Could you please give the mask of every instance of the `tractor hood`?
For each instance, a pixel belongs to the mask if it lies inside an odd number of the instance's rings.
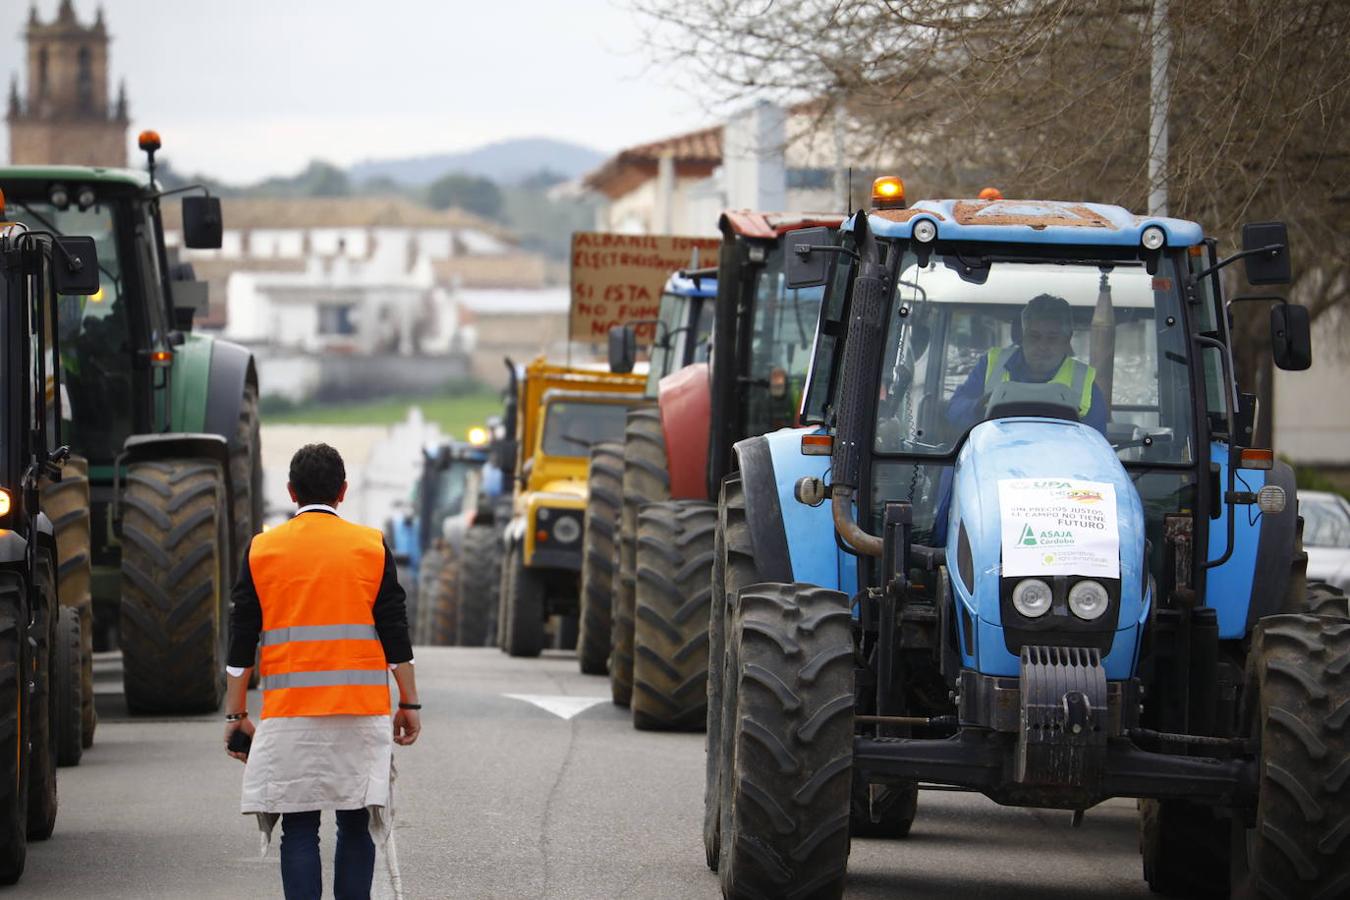
[[[1127,678],[1133,666],[1139,628],[1147,611],[1144,518],[1139,496],[1111,446],[1095,429],[1081,423],[1041,418],[1008,418],[984,422],[973,428],[956,461],[947,541],[954,593],[975,620],[972,646],[962,647],[967,663],[985,674],[1016,675],[1021,643],[1071,644],[1100,639],[1109,678]],[[1035,620],[1024,620],[1010,608],[1010,590],[1024,578],[1039,578],[1054,587],[1056,599],[1051,611]],[[1113,608],[1090,624],[1070,613],[1066,592],[1082,578],[1095,579],[1112,593]]]

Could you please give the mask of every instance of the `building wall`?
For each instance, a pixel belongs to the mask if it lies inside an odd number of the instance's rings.
[[[474,317],[473,332],[472,373],[475,378],[495,388],[505,387],[508,376],[502,359],[508,356],[518,363],[525,363],[542,352],[561,360],[566,351],[568,339],[568,318],[567,313],[494,314],[478,312]]]
[[[127,163],[125,125],[114,121],[85,122],[73,121],[44,121],[24,118],[10,121],[10,161],[14,165],[40,164],[124,167]]]

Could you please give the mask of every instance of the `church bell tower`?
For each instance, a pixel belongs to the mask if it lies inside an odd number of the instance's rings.
[[[25,34],[27,50],[26,90],[21,97],[17,77],[11,83],[7,119],[10,137],[10,160],[12,164],[56,164],[122,166],[127,164],[126,138],[128,119],[124,85],[119,91],[116,103],[109,103],[108,66],[108,37],[101,6],[92,25],[82,25],[70,0],[61,0],[55,20],[46,24],[39,19],[36,6],[31,7]]]

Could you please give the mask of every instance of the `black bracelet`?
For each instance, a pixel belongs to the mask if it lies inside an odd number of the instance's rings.
[[[400,702],[398,705],[399,709],[404,710],[421,710],[421,704],[413,704]]]
[[[248,717],[248,713],[246,710],[238,713],[230,713],[225,716],[225,720],[228,722],[240,721]]]

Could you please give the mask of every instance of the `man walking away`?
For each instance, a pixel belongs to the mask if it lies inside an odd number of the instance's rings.
[[[298,450],[290,463],[288,491],[299,507],[291,521],[253,538],[232,595],[225,741],[239,731],[252,737],[250,750],[229,754],[245,762],[241,812],[258,815],[266,841],[279,815],[282,823],[281,870],[286,900],[317,900],[323,895],[318,832],[321,811],[335,812],[338,829],[333,890],[338,900],[370,897],[377,839],[386,841],[390,826],[392,743],[411,745],[420,733],[420,719],[403,590],[398,584],[392,555],[379,531],[346,522],[335,512],[347,489],[344,464],[335,448],[313,443]],[[264,699],[256,731],[246,708],[248,683],[261,637],[260,682]],[[392,670],[401,699],[391,725],[388,672]]]

